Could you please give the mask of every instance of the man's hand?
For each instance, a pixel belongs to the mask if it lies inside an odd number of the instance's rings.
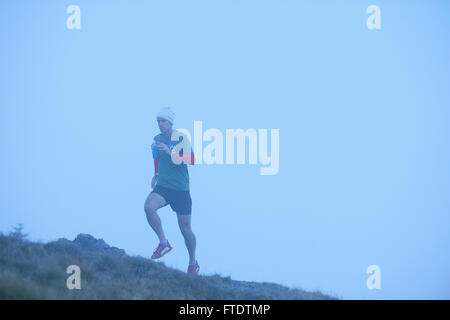
[[[152,179],[151,184],[152,189],[156,188],[155,187],[156,181],[156,175],[154,175]]]
[[[171,151],[169,149],[167,145],[161,142],[157,142],[156,145],[157,149],[160,150],[164,151],[165,152],[169,155],[171,155]]]

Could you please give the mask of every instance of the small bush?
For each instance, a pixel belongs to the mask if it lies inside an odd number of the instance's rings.
[[[24,233],[23,232],[23,223],[19,223],[15,225],[17,226],[13,226],[14,231],[10,232],[9,235],[9,236],[23,240],[29,235]]]

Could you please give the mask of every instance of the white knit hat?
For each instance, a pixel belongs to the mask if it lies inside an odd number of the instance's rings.
[[[173,124],[175,116],[175,114],[171,109],[170,107],[163,107],[159,112],[157,115],[157,117],[159,117],[163,118],[167,120],[171,123]]]

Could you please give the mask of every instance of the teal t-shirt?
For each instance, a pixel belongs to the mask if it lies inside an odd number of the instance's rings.
[[[171,189],[181,191],[189,191],[189,176],[187,166],[185,163],[176,164],[172,161],[171,156],[162,150],[156,150],[154,157],[158,160],[158,172],[156,180],[156,185],[162,186]],[[171,151],[176,145],[182,141],[183,137],[181,135],[178,141],[171,141],[170,138],[161,134],[159,134],[153,138],[155,142],[161,142],[167,145]]]

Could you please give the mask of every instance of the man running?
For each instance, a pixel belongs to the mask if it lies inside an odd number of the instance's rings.
[[[169,204],[172,210],[176,212],[179,226],[185,242],[189,255],[189,264],[187,272],[193,274],[197,274],[200,268],[195,256],[196,242],[196,238],[191,228],[191,216],[192,202],[189,190],[189,176],[186,162],[189,164],[194,164],[194,154],[191,148],[188,154],[185,150],[175,151],[180,148],[177,145],[183,141],[184,136],[172,129],[175,116],[174,112],[167,106],[158,113],[157,118],[158,125],[161,133],[154,137],[154,142],[152,146],[152,151],[155,168],[155,174],[152,179],[151,186],[153,190],[146,199],[144,208],[148,222],[158,237],[160,242],[158,246],[153,253],[152,259],[158,259],[168,253],[172,248],[165,235],[162,226],[160,218],[157,213],[158,209]],[[172,136],[180,138],[172,140]]]

